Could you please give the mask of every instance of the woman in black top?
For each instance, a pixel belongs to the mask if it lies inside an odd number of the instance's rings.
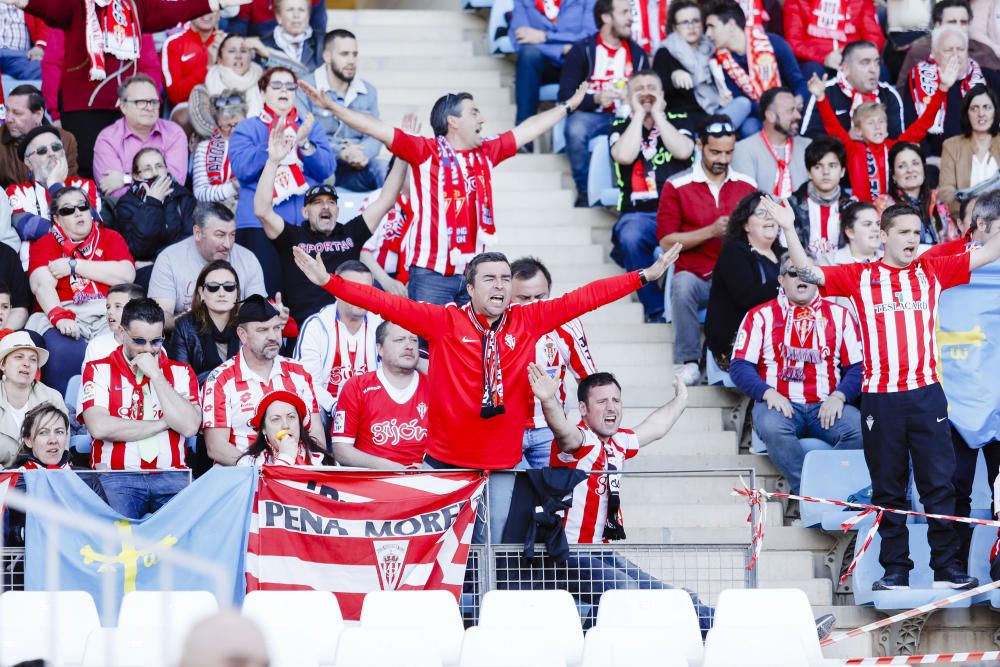
[[[761,205],[761,200],[769,195],[758,191],[742,198],[730,217],[725,241],[713,272],[705,324],[706,342],[720,369],[728,371],[734,340],[744,316],[752,308],[777,296],[780,250],[778,239],[778,224]]]
[[[234,268],[225,260],[215,260],[206,265],[198,275],[193,296],[191,311],[176,320],[175,329],[169,343],[168,350],[169,357],[173,360],[191,365],[197,375],[199,384],[203,384],[209,373],[239,351],[239,340],[236,333],[236,317],[239,306],[239,279]]]

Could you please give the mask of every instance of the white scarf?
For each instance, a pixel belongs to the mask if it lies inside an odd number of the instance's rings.
[[[313,31],[311,27],[307,26],[304,32],[295,36],[289,34],[279,25],[273,30],[273,37],[278,48],[287,55],[297,61],[301,61],[304,42],[312,36]]]
[[[220,95],[225,90],[234,89],[243,93],[247,103],[247,118],[258,115],[263,108],[263,97],[257,83],[263,71],[260,65],[252,62],[248,71],[242,75],[237,74],[234,70],[220,65],[215,65],[209,68],[204,82],[210,96]]]

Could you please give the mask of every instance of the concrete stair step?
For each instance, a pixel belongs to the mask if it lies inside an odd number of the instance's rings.
[[[637,360],[654,364],[672,364],[672,344],[660,342],[654,343],[615,343],[588,341],[590,350],[599,368],[613,368],[626,360]]]
[[[510,197],[498,197],[495,207],[497,219],[505,224],[533,227],[561,226],[580,226],[613,228],[615,219],[600,209],[576,208],[572,206],[572,198],[568,199],[563,198],[556,202],[539,203],[533,207],[522,203],[522,198],[512,196]],[[497,169],[498,175],[508,168],[506,162]]]
[[[622,491],[624,506],[630,508],[637,506],[660,506],[672,503],[690,505],[701,503],[719,505],[736,503],[746,505],[745,500],[731,495],[732,488],[739,487],[739,478],[733,473],[698,473],[665,475],[641,474],[626,476]],[[631,459],[626,465],[625,470],[633,473],[631,464],[635,459]],[[776,480],[772,479],[766,486],[773,490]],[[649,450],[644,448],[639,456],[643,456]]]
[[[719,431],[700,433],[694,438],[691,433],[678,431],[669,433],[663,438],[645,447],[639,455],[628,462],[627,467],[628,471],[670,469],[670,456],[721,455],[734,455],[738,453],[738,441],[736,432]],[[660,452],[668,452],[667,456],[660,456]]]
[[[441,95],[450,90],[455,91],[455,86],[434,87],[412,86],[404,87],[399,86],[379,89],[379,103],[388,105],[397,104],[416,104],[429,109]],[[469,91],[474,97],[477,104],[488,107],[502,106],[511,103],[511,94],[509,89],[485,87],[481,85],[472,86]],[[445,42],[440,46],[440,50],[450,47],[451,43]],[[385,48],[390,48],[388,43]]]
[[[798,551],[778,551],[776,552],[768,552],[766,559],[761,559],[757,567],[758,581],[810,580],[814,578],[814,558],[810,552]]]
[[[548,153],[531,153],[527,154],[521,153],[509,159],[502,164],[512,167],[518,170],[543,171],[547,173],[561,173],[569,175],[571,171],[565,155]],[[487,86],[484,82],[483,87]]]
[[[453,60],[445,56],[429,56],[419,50],[410,56],[402,55],[378,56],[364,52],[364,64],[366,71],[405,71],[414,72],[416,77],[425,71],[446,72],[452,69],[459,71],[495,71],[502,70],[502,64],[497,60],[489,56],[470,55]],[[445,93],[448,87],[444,86],[441,91]]]
[[[699,432],[710,431],[723,432],[721,411],[715,408],[688,408],[677,421],[672,430],[678,432],[685,432],[694,431]],[[628,409],[627,398],[622,397],[627,409],[624,415],[623,423],[626,428],[639,424],[652,412],[654,408],[642,407]],[[566,413],[572,424],[578,423],[580,418],[578,409],[576,405],[571,405]]]
[[[589,230],[584,227],[564,227],[550,228],[543,227],[533,228],[503,224],[497,229],[497,241],[500,246],[512,246],[535,247],[540,252],[555,247],[578,247],[593,246]]]
[[[504,163],[493,173],[492,180],[495,189],[522,190],[559,189],[563,187],[563,174],[558,172],[530,169],[524,164],[512,164]]]
[[[605,323],[603,324],[616,323],[620,326],[643,325],[642,306],[637,303],[619,301],[614,303],[608,304],[585,314],[581,318],[585,327],[589,328],[590,324]],[[515,257],[522,255],[511,255]]]
[[[364,44],[364,53],[366,57],[391,57],[402,58],[414,54],[419,54],[424,57],[444,57],[453,58],[472,57],[475,52],[473,43],[468,41],[438,41],[434,39],[423,41],[378,41]]]
[[[644,387],[653,386],[670,386],[673,380],[673,366],[668,360],[658,364],[634,365],[616,364],[608,362],[601,362],[603,368],[607,369],[614,374],[622,386],[639,387],[642,394],[648,394]],[[662,405],[666,400],[658,402],[647,396],[645,402],[651,405]],[[628,407],[628,395],[623,397]]]
[[[539,210],[546,211],[553,208],[560,208],[573,213],[572,204],[575,198],[573,192],[561,189],[552,191],[532,189],[524,191],[497,190],[495,194],[498,221],[503,221],[509,211],[516,211],[515,215],[520,216],[523,209]],[[544,220],[546,216],[539,216]]]
[[[478,16],[461,12],[419,9],[372,9],[366,8],[362,10],[328,10],[327,15],[330,29],[337,27],[352,29],[352,26],[407,26],[413,28],[430,28],[434,29],[455,27],[482,31],[487,23]]]
[[[811,605],[828,605],[832,603],[833,594],[832,589],[832,582],[827,579],[808,579],[798,580],[782,579],[778,581],[764,581],[758,580],[758,584],[760,588],[797,588],[805,592]]]
[[[739,545],[748,546],[750,537],[749,527],[745,523],[741,526],[734,527],[636,528],[627,529],[628,539],[625,543],[638,544],[656,544],[679,545],[705,544],[710,545]],[[793,550],[824,551],[830,548],[834,542],[833,538],[819,531],[800,527],[776,526],[767,528],[765,539],[765,551],[760,558],[767,558],[772,552]]]
[[[413,26],[407,25],[355,25],[349,29],[359,40],[359,52],[363,59],[368,45],[374,43],[413,40],[414,34]],[[439,25],[434,27],[434,41],[443,43],[450,42],[475,41],[479,36],[472,29],[462,26]]]
[[[571,246],[535,245],[526,244],[522,245],[514,245],[501,242],[494,244],[493,248],[513,258],[521,257],[530,255],[536,257],[546,264],[561,264],[577,261],[583,264],[599,264],[604,260],[605,250],[600,246],[591,244]]]
[[[381,117],[387,121],[397,126],[406,113],[415,113],[425,128],[424,134],[430,136],[429,115],[433,103],[422,104],[410,103],[403,103],[395,104],[380,104]],[[488,136],[501,133],[510,129],[514,126],[515,111],[513,105],[502,109],[498,107],[484,110],[484,136]],[[573,201],[572,196],[568,199],[560,198],[545,201],[544,205],[554,204],[561,206],[571,205]],[[499,197],[505,192],[499,189],[495,194]],[[507,196],[517,196],[521,193],[512,193],[508,191]],[[438,95],[444,94],[449,91],[443,88]]]
[[[758,484],[762,483],[760,477],[777,477],[781,474],[773,465],[768,457],[747,454],[725,455],[700,454],[696,455],[672,455],[664,449],[659,449],[654,457],[653,451],[648,452],[649,456],[646,460],[652,462],[657,457],[669,457],[669,469],[676,470],[729,470],[733,471],[734,476],[743,475],[749,485],[748,469],[753,469],[756,473]],[[628,462],[631,470],[648,469],[657,469],[646,467],[640,468],[640,462],[646,457],[638,456]],[[675,433],[680,430],[675,428]]]
[[[627,533],[634,528],[655,528],[662,527],[665,531],[677,528],[700,528],[704,529],[746,526],[746,510],[738,505],[730,504],[712,504],[704,503],[684,505],[636,506],[623,502],[623,511]],[[766,524],[768,528],[781,526],[782,521],[780,503],[769,503]]]
[[[473,88],[485,90],[501,86],[501,71],[492,69],[443,71],[428,70],[416,74],[411,70],[370,70],[365,67],[368,61],[362,60],[361,76],[377,86],[381,97],[382,91],[402,87],[412,87],[417,82],[428,89],[444,91],[451,90]],[[364,48],[362,44],[362,56],[364,56]],[[565,160],[564,156],[554,156]]]
[[[606,343],[620,343],[624,344],[637,343],[649,343],[668,344],[668,329],[670,325],[660,324],[644,324],[640,326],[629,326],[625,327],[617,324],[601,323],[595,323],[585,328],[588,341],[592,346],[595,342]],[[559,286],[558,281],[554,287]]]

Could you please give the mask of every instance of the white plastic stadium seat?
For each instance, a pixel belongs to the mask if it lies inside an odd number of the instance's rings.
[[[759,630],[780,626],[786,627],[790,633],[787,643],[802,646],[809,664],[822,663],[823,659],[811,607],[805,593],[798,589],[728,589],[719,594],[713,628],[733,628]],[[706,642],[706,667],[708,664],[708,643]]]
[[[124,596],[119,612],[118,625],[119,630],[150,629],[156,630],[151,642],[160,649],[170,662],[175,662],[180,653],[183,643],[191,629],[205,618],[218,612],[219,606],[214,596],[206,591],[133,591]]]
[[[470,628],[466,631],[462,649],[461,667],[567,667],[561,648],[553,642],[546,639],[543,632],[537,633],[522,633],[519,627],[515,633],[508,627],[488,627],[478,626]]]
[[[589,630],[586,634],[583,667],[688,667],[689,663],[683,653],[683,647],[678,644],[660,628],[648,627],[627,628],[623,627],[597,627]]]
[[[569,665],[578,665],[582,661],[583,645],[583,634],[581,621],[573,598],[566,590],[532,590],[524,591],[492,590],[483,596],[479,619],[479,627],[492,629],[496,628],[513,630],[509,636],[520,641],[534,635],[542,636],[549,644],[561,648],[564,660]]]
[[[252,591],[246,595],[241,614],[255,621],[262,630],[269,646],[273,652],[289,655],[294,653],[303,633],[310,638],[311,648],[315,654],[314,658],[323,664],[331,664],[335,662],[338,642],[344,625],[338,601],[332,593],[317,591]]]
[[[83,663],[83,667],[166,667],[165,656],[157,651],[157,641],[154,629],[135,629],[119,633],[116,628],[100,628],[92,632],[87,642]]]
[[[405,641],[394,635],[378,629],[373,630],[360,627],[352,627],[344,631],[339,642],[336,667],[396,667],[403,665],[410,667],[441,667],[442,663],[433,648],[418,641]]]
[[[816,667],[825,663],[821,660],[811,660],[802,644],[797,638],[795,628],[776,624],[768,624],[753,627],[715,626],[708,633],[705,650],[705,659],[701,667]],[[763,611],[757,611],[760,616],[767,616]]]
[[[42,592],[11,591],[0,596],[0,653],[3,665],[14,664],[25,659],[43,658],[60,664],[71,663],[78,664],[82,661],[88,637],[92,631],[100,627],[99,616],[93,599],[88,593],[80,591]]]
[[[619,628],[655,630],[657,635],[676,648],[686,661],[694,665],[701,664],[704,650],[699,623],[690,595],[682,589],[643,590],[631,589],[611,589],[603,593],[599,604],[596,627],[603,629]]]
[[[398,631],[421,638],[422,643],[435,650],[442,663],[446,665],[458,665],[465,630],[456,599],[450,592],[442,590],[430,591],[373,591],[365,596],[360,619],[361,627],[368,630],[381,631],[387,636],[395,636]]]

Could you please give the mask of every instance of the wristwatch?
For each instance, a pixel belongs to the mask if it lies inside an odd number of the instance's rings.
[[[648,280],[646,276],[645,271],[644,269],[640,269],[638,272],[641,285],[645,286],[649,281]]]
[[[301,151],[307,155],[311,154],[315,151],[316,147],[309,139],[307,139],[298,145]]]
[[[69,260],[69,265],[71,277],[76,278],[76,273],[77,259],[71,257]]]
[[[567,116],[571,115],[574,111],[574,108],[568,103],[570,102],[563,102],[563,107],[565,111]]]

